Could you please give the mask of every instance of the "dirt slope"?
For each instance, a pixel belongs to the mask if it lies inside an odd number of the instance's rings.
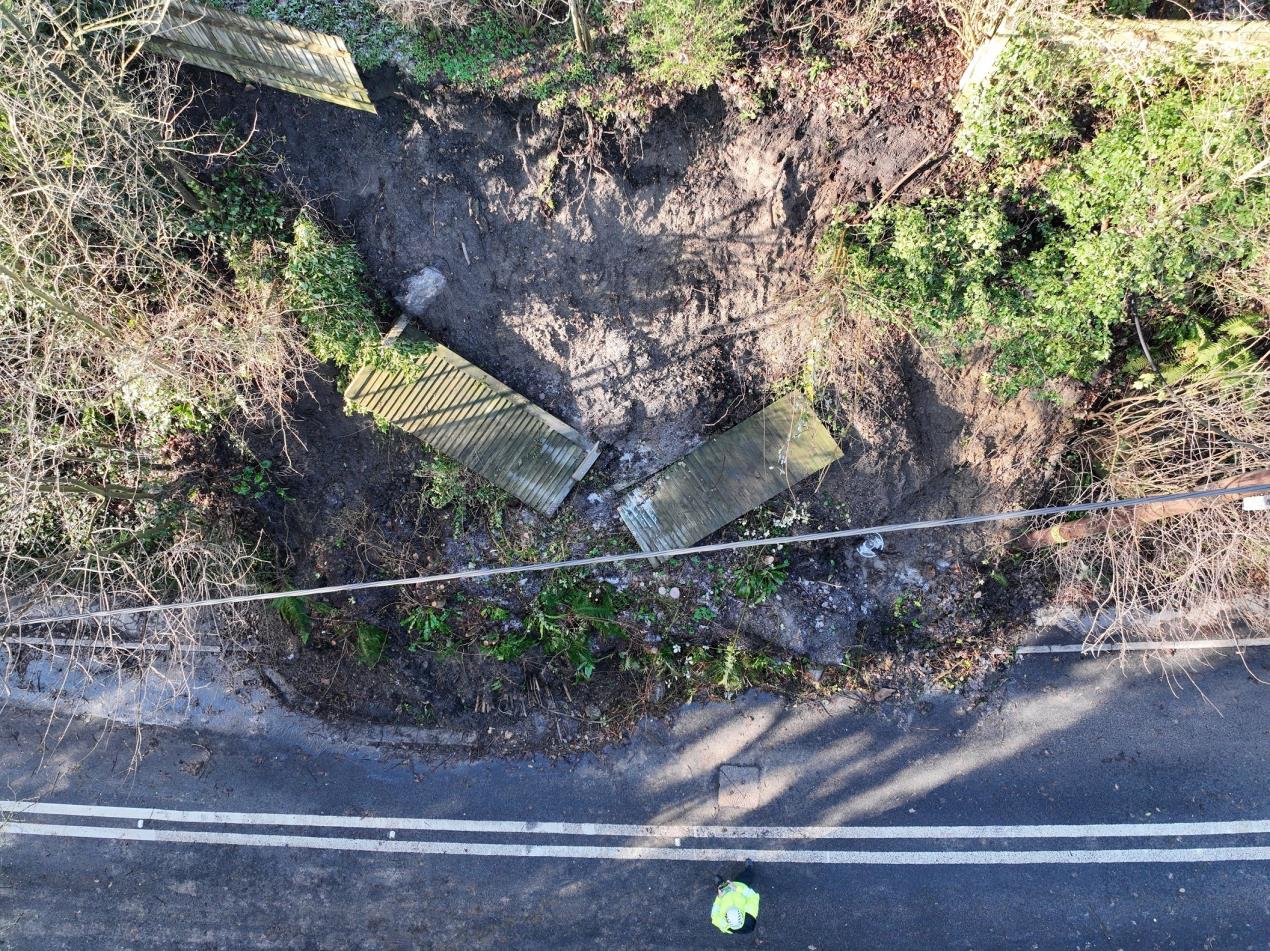
[[[807,295],[819,233],[844,204],[874,200],[950,139],[956,120],[949,106],[955,70],[950,59],[930,85],[854,112],[827,96],[792,99],[756,119],[745,119],[716,92],[701,93],[657,114],[643,135],[605,140],[595,160],[577,161],[573,139],[526,105],[400,85],[387,73],[371,82],[379,117],[214,78],[203,108],[257,130],[285,158],[284,173],[359,243],[384,293],[424,265],[439,267],[449,284],[424,321],[431,335],[608,447],[589,481],[565,507],[569,547],[625,536],[615,514],[620,491],[756,409],[801,376],[812,358],[817,400],[846,454],[821,480],[795,488],[787,502],[798,510],[788,528],[860,525],[1015,507],[1032,502],[1048,457],[1061,445],[1063,415],[1054,404],[1024,397],[1002,405],[983,386],[979,367],[950,370],[928,356],[901,331],[826,320]],[[333,419],[339,400],[327,383],[316,381],[318,400],[303,403],[296,426],[309,451],[292,457],[303,496],[326,501],[301,513],[266,512],[266,521],[299,573],[354,577],[410,565],[488,561],[493,547],[478,531],[454,544],[406,517],[419,496],[408,445],[388,449],[365,421]],[[897,538],[878,562],[864,562],[849,544],[792,554],[791,581],[774,601],[750,611],[715,605],[732,628],[828,663],[873,631],[896,596],[922,591],[932,604],[968,595],[964,577],[946,584],[950,565],[982,548],[983,533]],[[364,508],[398,558],[316,557],[337,522]],[[896,198],[907,201],[949,171],[917,176]],[[701,570],[687,566],[666,584],[710,586]]]

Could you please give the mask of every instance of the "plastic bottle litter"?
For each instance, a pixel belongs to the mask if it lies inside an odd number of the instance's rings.
[[[877,558],[879,553],[884,547],[884,538],[879,534],[875,533],[867,536],[864,540],[857,548],[858,554],[863,558],[872,560]]]

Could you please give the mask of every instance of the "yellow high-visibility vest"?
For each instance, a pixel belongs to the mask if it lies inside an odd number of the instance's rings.
[[[735,907],[743,912],[757,918],[759,910],[759,894],[744,883],[736,882],[728,882],[719,891],[714,901],[711,914],[711,923],[723,933],[733,933],[725,918],[728,909]]]

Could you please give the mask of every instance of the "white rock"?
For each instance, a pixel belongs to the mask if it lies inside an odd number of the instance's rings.
[[[397,302],[405,313],[417,319],[423,316],[432,302],[446,287],[446,279],[440,271],[432,267],[426,267],[403,281],[396,297]]]

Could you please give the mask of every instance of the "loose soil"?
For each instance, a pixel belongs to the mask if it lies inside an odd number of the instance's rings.
[[[606,447],[600,461],[553,521],[515,504],[457,512],[427,505],[420,444],[345,413],[333,375],[320,372],[297,404],[288,435],[262,430],[251,442],[256,454],[286,462],[281,477],[294,501],[266,498],[251,511],[279,552],[291,582],[337,582],[632,547],[615,513],[622,491],[795,385],[813,385],[818,408],[846,452],[841,462],[721,534],[726,537],[925,519],[1026,506],[1035,499],[1067,431],[1058,405],[1025,397],[1002,403],[985,388],[979,364],[950,369],[897,330],[828,316],[811,282],[822,229],[849,204],[873,202],[947,148],[956,124],[950,104],[961,61],[933,40],[889,61],[791,90],[758,118],[747,118],[717,90],[657,111],[645,132],[611,136],[583,156],[569,125],[537,117],[531,105],[403,84],[389,71],[370,78],[378,117],[198,73],[207,114],[232,116],[279,152],[280,173],[357,241],[383,294],[426,265],[441,269],[449,284],[422,321],[429,334]],[[995,667],[1034,591],[981,564],[1006,529],[891,536],[880,559],[866,560],[849,543],[785,552],[791,576],[773,599],[751,607],[730,592],[728,573],[739,558],[600,572],[626,599],[620,622],[631,643],[712,643],[730,638],[802,659],[796,693],[850,687],[868,697],[968,682]],[[349,641],[323,620],[305,648],[287,634],[265,638],[265,657],[307,707],[329,715],[469,727],[504,749],[550,747],[607,738],[651,707],[684,698],[653,678],[619,672],[614,645],[597,644],[600,668],[586,685],[534,656],[503,665],[465,649],[452,656],[408,649],[396,621],[411,604],[444,604],[463,634],[519,624],[541,579],[424,591],[378,592],[335,604],[342,618],[367,617],[394,631],[388,651],[374,668],[356,664]],[[932,161],[891,199],[956,185],[957,163]],[[847,108],[829,92],[853,81],[870,90],[871,102]],[[490,606],[505,608],[508,620],[490,621]]]

